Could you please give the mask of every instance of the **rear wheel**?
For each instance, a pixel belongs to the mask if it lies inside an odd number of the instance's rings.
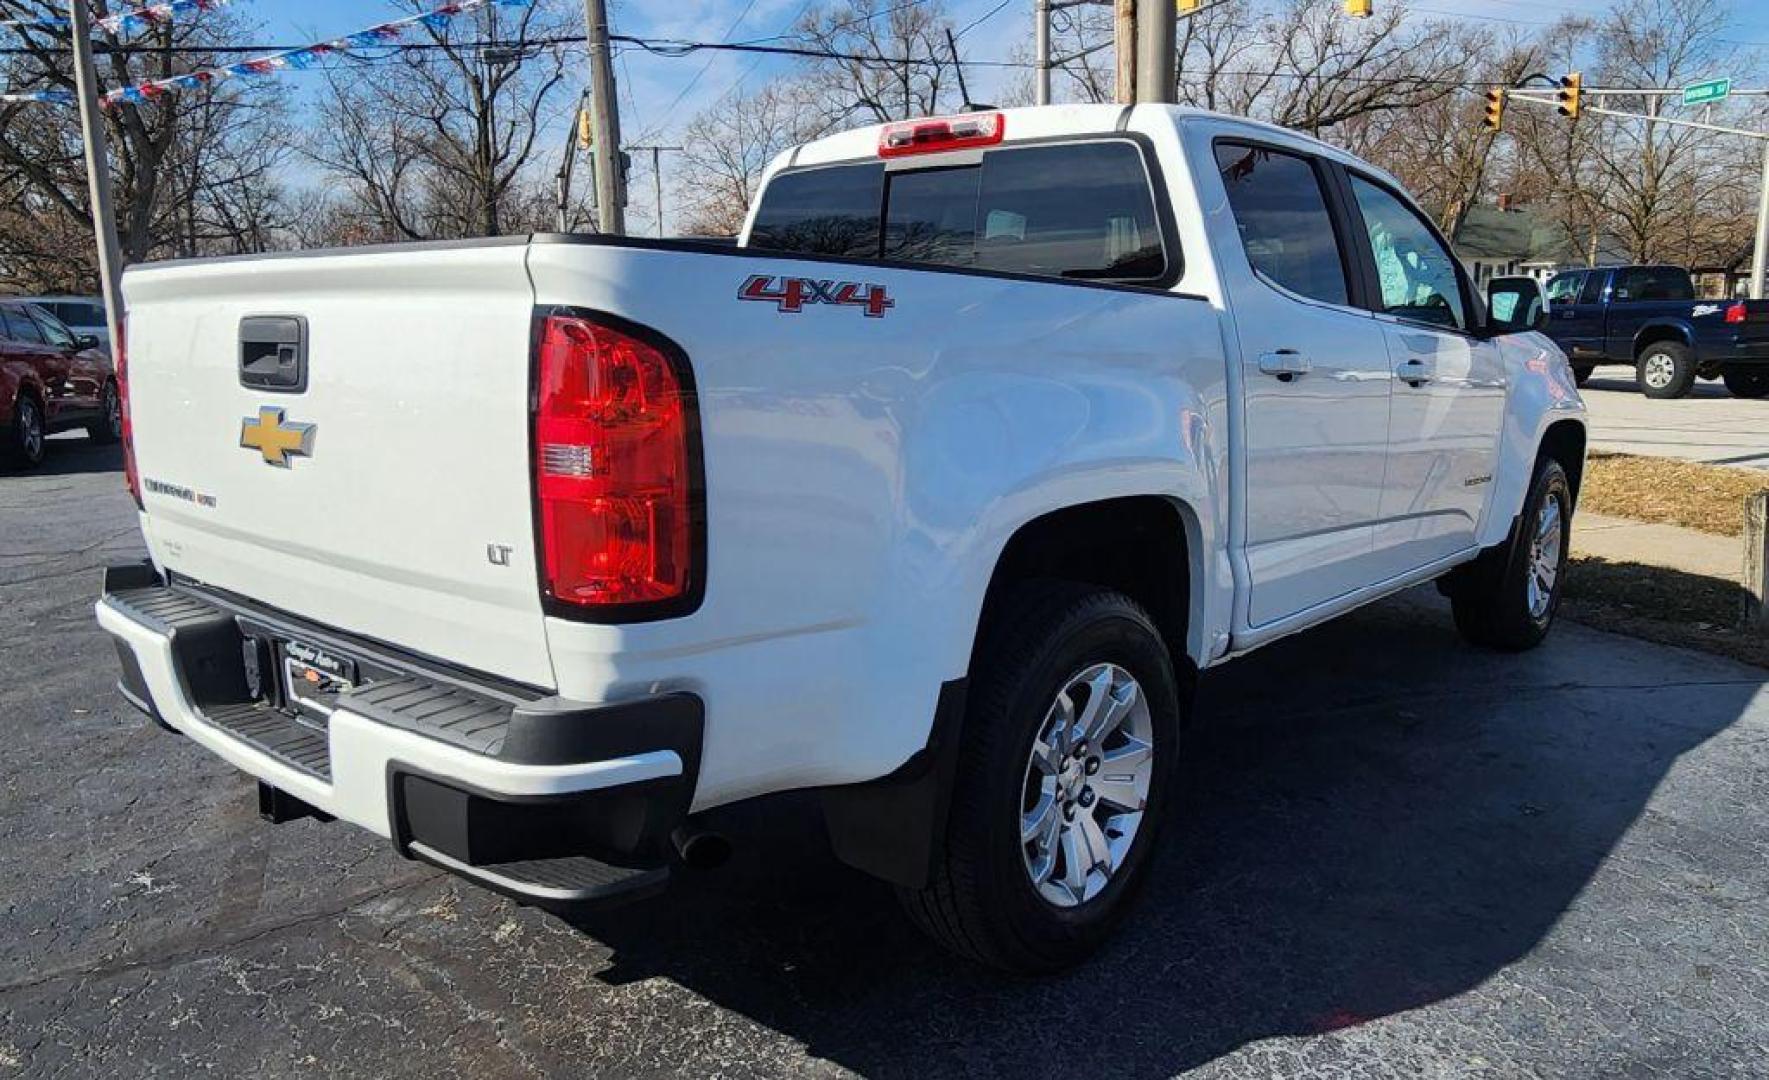
[[[1476,644],[1513,652],[1533,648],[1544,639],[1552,624],[1563,591],[1570,546],[1570,522],[1573,506],[1570,488],[1563,466],[1551,457],[1539,460],[1526,505],[1506,545],[1489,551],[1456,573],[1449,590],[1456,626],[1465,638]]]
[[[34,398],[26,394],[19,397],[14,405],[11,433],[6,450],[6,456],[9,462],[15,465],[28,468],[37,466],[42,462],[45,452],[46,426],[41,407]]]
[[[994,967],[1026,973],[1057,971],[1084,959],[1110,934],[1143,881],[1172,785],[1180,712],[1176,679],[1165,644],[1146,612],[1122,593],[1063,582],[1024,585],[1000,604],[984,630],[973,677],[943,849],[924,889],[900,891],[907,912],[931,936],[952,951]]]
[[[122,429],[121,402],[116,383],[107,381],[101,394],[100,402],[101,408],[99,419],[86,427],[89,438],[95,443],[102,445],[110,445],[120,441]]]
[[[1671,399],[1685,397],[1693,386],[1697,373],[1692,354],[1688,348],[1678,341],[1653,342],[1642,351],[1637,360],[1637,383],[1644,396],[1657,399]]]
[[[1729,392],[1736,397],[1748,399],[1759,399],[1769,394],[1769,367],[1751,367],[1747,368],[1729,367],[1723,371],[1722,377]]]

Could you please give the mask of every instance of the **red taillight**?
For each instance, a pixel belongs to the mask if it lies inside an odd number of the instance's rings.
[[[115,339],[112,350],[119,402],[126,485],[138,508],[144,508],[138,471],[134,452],[127,364],[126,317],[120,315],[116,321]]]
[[[693,406],[686,368],[660,347],[597,321],[566,315],[547,315],[539,329],[534,424],[534,466],[544,586],[550,598],[583,610],[687,600],[695,590],[696,534],[690,427]]]
[[[878,156],[887,158],[973,147],[994,145],[1002,142],[1005,132],[1005,117],[999,111],[887,124],[881,131],[878,147]]]
[[[1725,323],[1736,325],[1746,323],[1748,318],[1748,307],[1742,300],[1729,305],[1725,312]]]

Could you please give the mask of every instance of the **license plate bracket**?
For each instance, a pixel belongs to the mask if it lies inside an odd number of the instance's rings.
[[[322,717],[328,717],[335,707],[337,697],[358,686],[358,667],[354,660],[301,641],[289,640],[281,643],[278,650],[285,692],[289,703],[298,709]]]

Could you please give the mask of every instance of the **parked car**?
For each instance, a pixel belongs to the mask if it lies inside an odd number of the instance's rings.
[[[48,434],[83,427],[95,442],[114,443],[122,436],[121,395],[110,359],[92,336],[76,334],[35,303],[0,298],[0,449],[10,464],[32,468],[42,462]]]
[[[395,850],[533,904],[599,903],[661,887],[675,864],[714,857],[704,811],[782,791],[814,788],[838,855],[900,888],[910,915],[952,950],[1007,969],[1047,972],[1085,957],[1125,912],[1178,798],[1180,733],[1197,673],[1399,590],[1436,579],[1467,639],[1506,651],[1536,646],[1556,617],[1586,445],[1584,410],[1564,355],[1531,322],[1494,320],[1440,233],[1391,177],[1335,147],[1274,126],[1174,106],[1022,108],[864,128],[801,145],[771,164],[740,246],[602,236],[545,236],[142,265],[126,272],[134,489],[152,562],[110,569],[96,618],[117,639],[127,700],[256,778],[267,817],[333,816],[389,838]]]
[[[1688,395],[1697,378],[1720,378],[1736,397],[1759,398],[1769,394],[1769,301],[1730,300],[1698,301],[1690,273],[1676,266],[1631,265],[1567,271],[1556,275],[1546,283],[1550,315],[1547,333],[1568,353],[1581,386],[1601,364],[1627,364],[1635,368],[1638,388],[1649,398],[1679,398]]]
[[[102,298],[82,296],[44,296],[25,298],[57,318],[71,331],[78,336],[89,336],[95,339],[101,347],[108,351],[110,347],[110,332],[104,304]]]

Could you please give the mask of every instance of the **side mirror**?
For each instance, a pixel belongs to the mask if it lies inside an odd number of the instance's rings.
[[[75,345],[77,350],[82,351],[98,348],[100,344],[99,340],[96,336],[90,335],[80,335],[75,337]]]
[[[1524,277],[1500,277],[1492,280],[1488,285],[1489,326],[1493,335],[1543,330],[1548,324],[1548,303],[1541,283],[1534,278]]]

